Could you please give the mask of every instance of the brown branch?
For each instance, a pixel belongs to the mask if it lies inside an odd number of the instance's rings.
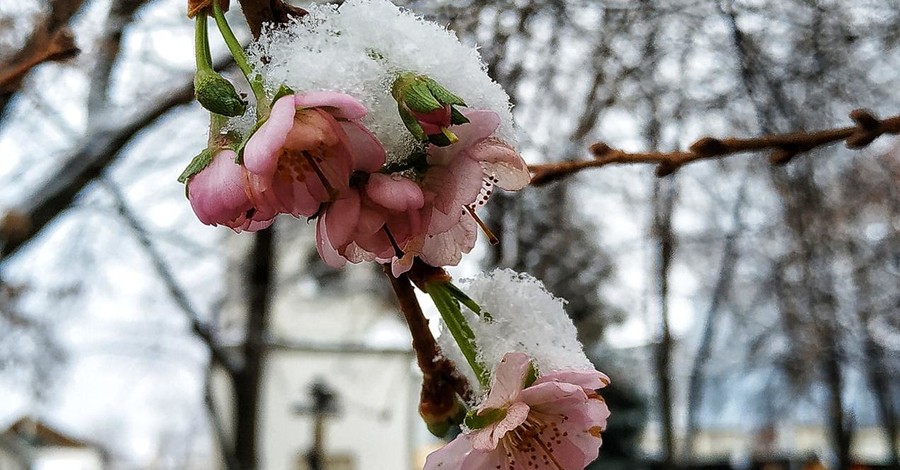
[[[471,389],[467,381],[456,369],[452,362],[442,354],[440,348],[430,330],[414,291],[411,277],[416,277],[417,266],[426,266],[417,260],[411,276],[404,274],[398,277],[393,276],[389,265],[384,265],[384,271],[397,297],[400,309],[406,320],[412,336],[412,344],[416,355],[417,363],[423,374],[423,381],[420,396],[419,412],[429,426],[448,421],[456,414],[458,407],[457,395],[467,400],[471,398]],[[433,270],[444,271],[439,268],[428,267],[431,274]]]
[[[75,45],[73,36],[67,25],[69,21],[82,5],[83,0],[51,0],[49,4],[48,14],[35,26],[21,48],[0,64],[0,117],[2,117],[7,104],[20,87],[24,77],[33,67],[44,62],[63,60],[77,53],[78,49]]]
[[[535,165],[528,166],[533,174],[531,185],[542,185],[576,173],[587,168],[596,168],[615,163],[648,163],[657,165],[656,173],[658,177],[668,176],[683,166],[699,160],[718,159],[741,153],[771,150],[769,161],[776,165],[785,164],[798,155],[820,147],[844,141],[847,147],[853,149],[863,148],[882,135],[900,133],[900,115],[881,120],[869,111],[858,108],[849,115],[856,125],[846,127],[810,132],[800,132],[766,135],[753,138],[724,138],[704,137],[691,144],[688,151],[631,153],[612,148],[600,141],[590,146],[590,150],[596,159]]]
[[[7,208],[0,220],[0,264],[33,239],[48,224],[58,215],[67,208],[86,185],[102,174],[107,167],[119,157],[120,151],[142,131],[176,107],[190,103],[194,97],[192,80],[186,79],[183,85],[173,89],[129,118],[117,118],[113,125],[99,126],[87,136],[44,184],[34,190],[31,195],[19,207]],[[215,65],[220,68],[230,61],[230,57],[227,61],[220,61]]]

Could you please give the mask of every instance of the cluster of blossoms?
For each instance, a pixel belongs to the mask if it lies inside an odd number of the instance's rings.
[[[610,382],[586,357],[561,300],[548,293],[537,279],[503,270],[467,282],[465,294],[445,277],[422,274],[457,262],[474,247],[478,227],[487,230],[474,211],[498,188],[518,191],[531,181],[527,166],[515,149],[509,101],[504,91],[487,77],[478,55],[440,27],[402,11],[385,0],[349,0],[340,7],[324,5],[311,8],[308,18],[266,32],[252,47],[249,61],[229,29],[218,0],[197,1],[197,99],[211,114],[209,147],[194,158],[180,177],[197,218],[207,225],[224,225],[238,232],[266,229],[280,213],[316,220],[316,247],[323,261],[332,266],[371,261],[390,265],[395,286],[404,281],[415,304],[410,278],[433,298],[444,322],[437,342],[427,330],[434,351],[418,364],[447,364],[446,369],[434,368],[435,388],[424,385],[420,412],[432,431],[442,436],[452,424],[461,426],[462,434],[426,459],[426,470],[458,470],[479,468],[582,470],[597,457],[609,412],[598,391]],[[211,68],[206,30],[206,15],[213,16],[256,97],[255,106],[248,106],[234,88]],[[469,382],[478,388],[461,390],[447,385]]]
[[[387,149],[365,123],[371,113],[365,103],[351,93],[317,90],[284,94],[272,100],[269,112],[238,139],[221,134],[216,144],[183,175],[192,209],[204,224],[227,226],[237,231],[253,231],[268,227],[279,213],[317,219],[317,248],[323,260],[333,267],[365,261],[390,263],[395,276],[407,271],[416,257],[433,266],[455,265],[474,245],[478,226],[475,208],[485,202],[495,186],[508,190],[519,190],[531,180],[526,165],[514,148],[495,133],[502,124],[498,111],[466,107],[466,102],[426,75],[385,69],[392,77],[391,87],[362,88],[357,93],[372,101],[395,100],[397,107],[372,121],[400,121],[413,142]],[[365,60],[381,64],[387,58],[370,54]]]

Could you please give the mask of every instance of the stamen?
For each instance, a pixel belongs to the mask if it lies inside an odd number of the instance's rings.
[[[475,212],[474,208],[470,206],[464,206],[465,208],[473,218],[488,238],[490,244],[495,245],[499,243],[499,239],[495,236],[483,221],[479,218]]]
[[[338,191],[332,186],[330,184],[327,178],[311,154],[306,151],[301,152],[303,156],[312,167],[314,171],[320,180],[324,187],[328,193],[331,200],[337,199],[338,195]]]
[[[386,234],[395,250],[395,255],[399,258],[403,258],[404,254],[403,250],[400,248],[392,234],[386,225],[383,225],[382,228]]]

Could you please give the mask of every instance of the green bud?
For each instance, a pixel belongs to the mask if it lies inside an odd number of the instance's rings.
[[[401,94],[404,104],[412,111],[425,113],[437,110],[445,106],[436,97],[432,95],[427,83],[418,78],[410,82],[401,90]]]
[[[195,97],[202,106],[211,112],[225,116],[233,117],[242,115],[246,109],[246,102],[242,100],[231,83],[219,74],[209,69],[202,69],[197,71],[194,81],[195,93]]]

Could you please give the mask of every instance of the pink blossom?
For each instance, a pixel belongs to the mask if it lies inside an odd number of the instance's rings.
[[[340,267],[346,262],[378,261],[383,263],[392,262],[395,276],[408,270],[418,250],[417,244],[428,222],[423,217],[424,196],[419,186],[409,179],[396,175],[372,173],[361,189],[351,187],[343,193],[341,197],[326,207],[317,223],[317,247],[322,258],[329,266]]]
[[[349,95],[332,92],[317,92],[284,96],[274,103],[269,117],[249,140],[244,150],[245,182],[248,195],[257,210],[265,214],[289,213],[295,216],[311,216],[317,213],[322,203],[333,201],[348,188],[352,171],[374,172],[384,164],[385,154],[381,145],[373,135],[357,121],[367,113],[365,106]]]
[[[427,158],[428,168],[425,172],[422,185],[427,201],[433,209],[421,258],[427,263],[436,266],[457,264],[462,253],[468,253],[475,244],[476,227],[475,218],[464,208],[481,206],[487,201],[495,186],[508,190],[518,190],[530,183],[530,174],[524,161],[514,149],[493,135],[500,123],[499,114],[489,110],[468,110],[463,112],[469,123],[452,127],[459,140],[450,146],[443,147],[429,145]]]
[[[272,217],[266,217],[255,210],[243,187],[243,174],[246,170],[235,163],[236,153],[228,148],[217,152],[208,166],[190,178],[187,183],[187,193],[192,208],[200,221],[208,225],[225,225],[236,231],[256,231],[270,226],[273,221]]]
[[[610,382],[605,375],[596,371],[557,371],[540,377],[532,384],[526,384],[531,366],[527,355],[520,353],[507,353],[494,371],[488,396],[477,409],[476,419],[490,421],[479,428],[466,431],[451,442],[428,456],[424,470],[498,469],[520,469],[583,470],[588,464],[597,458],[609,412],[605,403],[595,390],[606,386]]]

